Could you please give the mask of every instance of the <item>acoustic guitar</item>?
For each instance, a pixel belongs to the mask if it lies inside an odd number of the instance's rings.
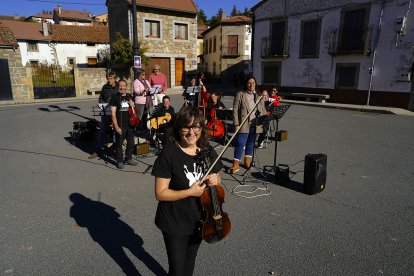
[[[162,125],[169,122],[171,120],[172,116],[169,114],[164,115],[166,116],[155,117],[152,119],[151,120],[151,126],[153,129],[157,129]]]

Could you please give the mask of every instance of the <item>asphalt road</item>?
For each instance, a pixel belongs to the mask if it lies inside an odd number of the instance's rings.
[[[257,179],[242,187],[232,176],[222,173],[223,183],[227,190],[224,210],[229,213],[233,229],[226,239],[216,244],[202,244],[197,260],[195,275],[279,275],[414,275],[414,117],[407,117],[292,105],[279,124],[279,129],[288,130],[288,140],[278,144],[278,163],[290,164],[292,181],[283,185],[271,183],[263,184]],[[156,157],[138,158],[140,164],[136,167],[127,166],[122,171],[100,159],[88,160],[88,145],[75,146],[71,143],[70,134],[73,121],[84,121],[91,116],[92,101],[68,103],[28,105],[0,107],[0,275],[123,275],[122,269],[135,269],[142,275],[162,274],[168,267],[167,259],[161,234],[153,222],[157,203],[154,197],[153,176],[143,173]],[[303,160],[307,153],[325,153],[328,158],[328,178],[326,188],[322,193],[310,196],[303,193]],[[263,149],[257,150],[256,161],[259,168],[273,163],[275,141]],[[225,154],[223,160],[225,166],[230,164],[233,151],[231,147]],[[177,108],[183,103],[179,96],[173,96],[173,105]],[[231,104],[231,96],[223,99],[227,106]]]

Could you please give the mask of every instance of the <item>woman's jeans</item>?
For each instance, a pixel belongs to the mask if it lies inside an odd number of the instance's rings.
[[[235,142],[234,159],[239,160],[241,160],[243,153],[243,149],[245,146],[245,156],[252,156],[253,154],[255,144],[256,132],[256,127],[254,126],[249,128],[249,133],[238,133],[236,136]]]

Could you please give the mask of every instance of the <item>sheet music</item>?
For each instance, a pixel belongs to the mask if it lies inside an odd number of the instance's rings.
[[[188,96],[192,96],[196,95],[196,94],[201,92],[201,87],[199,86],[190,86],[192,87],[187,87],[185,91],[185,92]]]
[[[150,96],[152,96],[159,93],[160,88],[161,90],[161,85],[154,85],[150,90]]]

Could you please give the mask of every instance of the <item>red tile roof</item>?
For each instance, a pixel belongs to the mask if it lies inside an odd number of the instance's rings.
[[[203,37],[202,33],[210,27],[206,25],[199,25],[197,29],[197,38],[202,39]]]
[[[109,30],[107,26],[85,26],[63,25],[49,25],[51,30],[52,40],[57,42],[80,43],[90,43],[105,44],[109,44]]]
[[[139,6],[163,9],[175,11],[182,11],[192,13],[197,13],[198,11],[196,6],[193,0],[175,0],[177,1],[169,0],[138,0],[137,2],[136,0],[137,6]],[[129,3],[132,3],[132,0],[128,0]]]
[[[244,16],[232,16],[234,17],[229,17],[222,20],[221,23],[245,23],[247,24],[252,22],[252,19],[250,17]]]
[[[48,14],[40,13],[42,14],[37,14],[30,17],[42,18],[47,19],[53,19],[53,14]]]
[[[85,21],[92,21],[92,18],[90,13],[85,11],[69,10],[64,9],[60,8],[61,13],[58,13],[58,8],[55,8],[54,11],[59,17],[59,18],[64,19],[80,20]]]
[[[250,24],[252,23],[252,19],[250,17],[244,16],[234,16],[232,17],[228,17],[224,19],[220,22],[212,26],[204,31],[201,35],[203,36],[211,31],[217,27],[221,25],[241,25]]]
[[[12,31],[7,27],[1,27],[0,25],[0,47],[3,46],[9,46],[18,47],[18,44],[16,39],[14,36]]]
[[[16,39],[28,40],[45,41],[50,41],[52,37],[45,36],[43,35],[42,28],[42,24],[40,23],[35,23],[15,21],[2,20],[1,22],[0,20],[0,27],[8,27],[13,33]]]

